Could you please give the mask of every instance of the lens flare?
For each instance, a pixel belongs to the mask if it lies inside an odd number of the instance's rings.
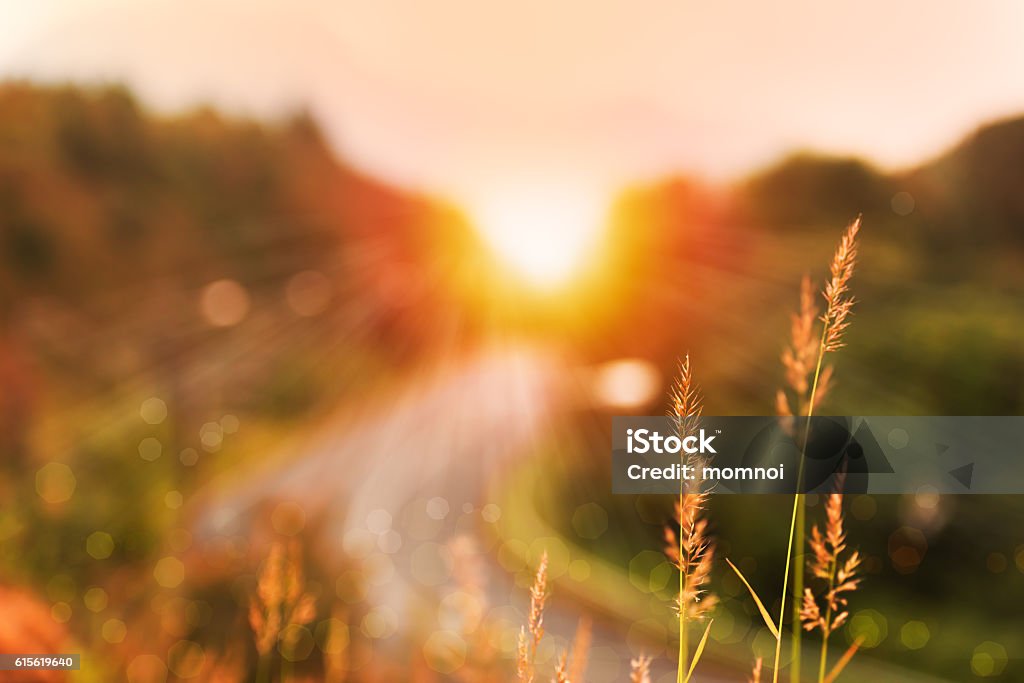
[[[595,199],[594,194],[557,187],[538,187],[490,194],[470,206],[471,217],[486,244],[502,262],[533,287],[552,289],[563,285],[581,270],[595,253],[604,224],[605,208]]]

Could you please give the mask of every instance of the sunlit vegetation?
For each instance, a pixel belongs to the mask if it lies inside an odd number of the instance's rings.
[[[502,221],[478,227],[472,207],[390,186],[348,165],[305,113],[259,123],[208,110],[155,115],[122,88],[43,87],[11,82],[0,87],[0,554],[0,651],[83,652],[82,681],[259,680],[498,680],[559,675],[570,681],[677,680],[680,659],[726,679],[771,678],[778,643],[739,577],[747,577],[772,617],[781,613],[788,526],[794,500],[765,496],[755,508],[738,497],[709,497],[698,516],[680,508],[672,546],[699,529],[702,543],[714,538],[716,563],[661,553],[677,498],[610,496],[606,463],[608,418],[613,412],[661,413],[683,349],[695,360],[708,414],[770,414],[780,385],[797,415],[815,403],[802,387],[779,362],[802,274],[834,253],[835,229],[860,213],[871,234],[861,245],[856,312],[828,392],[829,407],[860,414],[1019,414],[1024,408],[1024,281],[1020,235],[1024,120],[985,127],[936,161],[887,174],[863,161],[800,154],[725,187],[681,177],[640,185],[594,203],[610,210],[575,227],[596,232],[581,260],[509,263]],[[858,642],[840,680],[916,680],[914,671],[959,680],[1019,677],[1020,621],[1024,503],[1011,497],[951,497],[922,494],[898,497],[847,496],[842,502],[848,549],[837,539],[819,559],[826,583],[808,582],[821,615],[805,639],[805,673],[831,672]],[[858,592],[847,608],[832,586],[856,547]],[[808,497],[807,523],[836,526],[837,503]],[[694,612],[696,593],[714,589],[714,624]],[[681,593],[692,622],[682,630],[672,602]],[[792,617],[786,617],[779,655],[789,659]],[[543,556],[546,583],[529,604]]]

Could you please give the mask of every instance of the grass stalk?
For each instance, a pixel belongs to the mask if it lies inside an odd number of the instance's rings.
[[[827,662],[828,642],[831,631],[830,627],[822,630],[822,639],[819,663],[818,683],[823,683],[825,679]],[[838,558],[834,557],[830,564],[829,570],[828,595],[832,595],[834,589]],[[834,601],[830,599],[827,602],[824,623],[828,625],[832,623]]]
[[[538,648],[544,633],[543,621],[545,604],[547,599],[547,585],[548,555],[546,549],[541,555],[530,592],[531,597],[529,618],[527,626],[521,628],[519,637],[517,653],[517,678],[522,683],[532,683],[535,679],[535,660]]]
[[[803,547],[805,536],[804,530],[806,503],[804,494],[800,493],[803,481],[807,442],[809,438],[810,425],[814,412],[815,399],[827,346],[829,328],[828,317],[826,314],[818,350],[816,366],[812,381],[801,448],[796,490],[794,496],[786,557],[786,566],[781,601],[778,629],[780,636],[776,644],[775,659],[773,673],[773,683],[777,683],[780,665],[781,647],[781,636],[787,601],[788,581],[791,566],[797,549]],[[795,607],[792,628],[793,632],[791,678],[794,683],[800,683],[800,648],[801,628],[799,618],[801,597],[803,590],[803,562],[796,562],[794,569],[794,587],[793,591]]]
[[[855,551],[847,554],[848,549],[843,521],[843,475],[839,474],[836,483],[836,492],[829,495],[826,502],[826,524],[824,533],[820,532],[817,523],[812,527],[810,540],[811,558],[808,567],[814,578],[825,582],[826,588],[824,593],[816,595],[810,587],[803,592],[800,622],[805,630],[820,630],[822,635],[817,682],[824,683],[835,678],[850,658],[845,654],[831,674],[827,674],[828,644],[831,633],[845,623],[849,615],[847,596],[856,590],[861,581],[858,572],[861,560],[859,552]],[[824,613],[821,608],[821,602],[825,603]]]
[[[800,623],[801,599],[804,586],[804,564],[801,558],[801,551],[805,543],[806,515],[806,495],[800,492],[802,488],[807,446],[811,420],[814,414],[814,410],[826,349],[828,326],[827,321],[824,326],[818,348],[816,364],[807,405],[806,423],[802,443],[794,505],[793,529],[790,536],[791,544],[788,552],[794,554],[793,579],[791,662],[790,677],[791,683],[800,683],[802,658],[801,647],[802,629]],[[786,601],[784,587],[782,602],[784,606]],[[783,624],[780,617],[779,630],[781,634]]]
[[[789,578],[791,567],[794,575],[793,580],[792,662],[790,670],[791,683],[799,683],[801,672],[801,637],[800,612],[804,580],[803,561],[797,561],[793,567],[794,557],[805,544],[806,500],[802,491],[807,447],[811,423],[822,381],[825,354],[838,350],[843,344],[842,335],[848,324],[847,319],[855,301],[848,295],[848,284],[854,269],[857,253],[857,236],[860,226],[859,217],[847,229],[833,257],[830,267],[831,277],[823,292],[827,305],[824,313],[820,318],[822,331],[814,352],[815,365],[806,406],[806,414],[803,438],[800,448],[800,459],[791,515],[779,619],[773,670],[773,683],[778,683],[781,654],[781,635],[789,591]],[[784,354],[783,363],[797,374],[794,388],[805,389],[807,365],[803,362],[812,340],[813,312],[809,281],[806,277],[802,284],[801,311],[794,319],[793,354]]]
[[[255,679],[256,683],[269,683],[270,677],[270,657],[264,654],[260,654],[257,660],[257,667]]]
[[[788,590],[788,581],[793,553],[794,533],[796,525],[799,496],[794,496],[788,540],[783,586],[782,589],[782,603],[779,616],[774,657],[773,672],[772,683],[778,683],[778,677],[780,665],[782,638],[781,640],[781,634],[786,606],[786,598]]]
[[[677,683],[684,683],[685,678],[684,673],[689,667],[688,639],[685,607],[682,603],[685,587],[685,571],[679,570],[679,582],[680,608],[678,612],[679,632],[677,677]],[[684,480],[680,479],[679,503],[679,509],[683,509],[685,490]],[[684,557],[683,534],[679,533],[679,558]]]
[[[803,591],[804,585],[804,564],[801,550],[804,546],[805,540],[806,516],[806,495],[797,493],[797,513],[794,545],[793,588],[792,619],[791,662],[790,677],[791,683],[801,683],[801,644],[802,630],[799,624],[799,617],[801,604],[799,598]]]
[[[706,534],[707,522],[705,516],[706,493],[702,491],[698,479],[689,484],[680,479],[678,498],[675,502],[675,519],[678,529],[670,522],[665,529],[665,553],[678,572],[678,592],[676,600],[679,634],[676,683],[685,683],[692,675],[693,668],[701,656],[706,639],[702,640],[691,661],[689,650],[688,625],[691,620],[699,620],[713,609],[716,598],[704,588],[709,578],[715,543]],[[690,360],[688,354],[680,364],[678,378],[672,390],[670,415],[680,436],[692,433],[698,423],[702,408],[701,396],[692,376]],[[696,470],[701,464],[696,461],[690,461]],[[688,490],[692,483],[693,490]]]
[[[631,660],[631,664],[630,683],[651,683],[650,678],[650,669],[651,657],[642,654]]]

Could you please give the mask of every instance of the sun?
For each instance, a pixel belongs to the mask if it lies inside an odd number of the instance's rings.
[[[605,222],[605,207],[590,193],[551,187],[533,187],[487,194],[470,206],[471,218],[487,246],[493,251],[497,258],[531,286],[546,290],[555,289],[566,284],[583,269],[595,255]]]

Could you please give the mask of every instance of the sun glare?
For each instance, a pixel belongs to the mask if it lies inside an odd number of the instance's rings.
[[[550,289],[563,285],[579,272],[596,250],[605,219],[603,206],[592,196],[582,192],[573,193],[556,189],[533,188],[528,191],[511,192],[490,195],[471,208],[472,219],[484,240],[501,261],[530,284],[538,288]]]

